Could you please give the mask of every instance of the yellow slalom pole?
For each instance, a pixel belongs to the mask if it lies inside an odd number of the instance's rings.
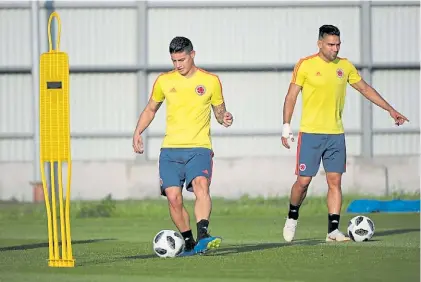
[[[62,251],[62,257],[63,259],[67,259],[67,248],[66,233],[65,224],[66,226],[64,211],[63,197],[62,168],[62,162],[58,162],[58,174],[59,194],[59,199],[60,227],[61,243]]]
[[[43,187],[46,207],[49,242],[49,260],[48,265],[52,267],[74,267],[75,263],[72,252],[70,226],[70,208],[71,172],[70,127],[69,84],[69,59],[67,53],[60,51],[61,20],[57,12],[53,12],[50,16],[48,23],[48,32],[49,48],[48,52],[41,54],[40,59],[40,158]],[[57,41],[54,50],[51,35],[51,25],[53,18],[57,18],[58,28],[58,32]],[[51,206],[50,203],[44,166],[48,162],[51,167],[50,173],[51,197]],[[63,185],[63,164],[67,164],[67,185]],[[58,163],[58,185],[55,185],[55,179],[54,164]],[[59,240],[61,240],[61,253],[60,248]],[[60,225],[56,220],[59,219]]]
[[[45,173],[44,163],[42,161],[40,166],[41,170],[41,174],[45,201],[47,217],[48,236],[49,252],[49,261],[52,261],[54,258],[53,244],[52,223],[51,209],[50,206],[49,196],[46,178]]]
[[[55,181],[54,166],[54,162],[50,161],[50,178],[52,206],[51,205],[52,210],[53,228],[53,232],[54,252],[54,260],[57,261],[59,260],[59,249],[58,234],[57,217],[57,213],[56,200],[57,196],[55,190],[56,192]]]
[[[66,214],[65,212],[66,220],[66,226],[67,256],[67,260],[71,261],[73,259],[72,252],[71,238],[70,223],[70,206],[71,188],[70,190],[71,184],[71,179],[72,163],[70,159],[67,164],[67,183],[66,204]]]

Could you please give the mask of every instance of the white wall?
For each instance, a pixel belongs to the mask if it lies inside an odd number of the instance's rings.
[[[317,28],[324,23],[336,24],[342,31],[342,43],[341,56],[349,58],[357,65],[361,62],[361,41],[360,12],[358,7],[330,8],[260,8],[166,9],[151,8],[148,13],[148,64],[171,67],[167,49],[170,40],[177,35],[184,35],[191,38],[197,51],[197,64],[202,65],[220,65],[285,64],[292,65],[300,58],[316,52]],[[71,66],[115,66],[134,65],[138,63],[139,23],[135,8],[113,9],[68,9],[57,9],[62,22],[61,49],[69,53]],[[139,107],[144,107],[141,90],[136,73],[82,74],[71,74],[71,130],[78,133],[113,132],[130,135],[135,125]],[[229,110],[235,114],[236,121],[230,132],[243,131],[280,132],[282,102],[291,76],[290,72],[218,72],[222,82]],[[373,20],[372,41],[373,63],[394,63],[419,62],[419,7],[372,7]],[[31,76],[26,74],[0,74],[0,133],[33,133]],[[30,66],[31,60],[30,13],[28,9],[0,9],[0,67],[15,67]],[[419,70],[402,70],[384,71],[373,72],[372,83],[391,103],[408,116],[411,121],[405,128],[419,128]],[[294,155],[294,152],[280,149],[279,137],[214,137],[215,151],[219,157],[264,156]],[[72,153],[75,160],[131,160],[135,158],[131,150],[131,137],[120,137],[116,138],[73,139]],[[419,154],[419,134],[374,135],[374,154],[381,155]],[[0,161],[31,161],[33,157],[33,145],[31,140],[0,140]],[[344,119],[346,130],[357,130],[361,128],[361,96],[349,87]],[[373,112],[373,129],[384,129],[393,128],[393,124],[386,113],[376,108]],[[47,11],[40,8],[40,21],[41,51],[47,51]],[[361,151],[360,136],[348,135],[347,139],[350,155],[359,155]],[[151,133],[162,134],[165,127],[163,107],[151,127]],[[147,149],[152,159],[156,159],[162,138],[152,138]],[[299,100],[293,120],[294,129],[298,127],[300,108]],[[148,77],[149,90],[158,73],[151,73]],[[227,131],[213,122],[213,131]]]
[[[149,36],[150,64],[168,64],[168,44],[172,37],[180,34],[180,25],[175,23],[182,21],[183,28],[182,33],[191,39],[199,52],[197,62],[201,64],[216,64],[220,65],[241,64],[275,64],[296,63],[299,58],[317,52],[317,46],[318,26],[327,23],[338,25],[342,29],[344,45],[342,55],[358,63],[360,58],[359,21],[359,8],[333,8],[323,7],[321,8],[225,8],[203,9],[152,9],[149,13]]]
[[[191,38],[197,51],[198,65],[238,66],[261,65],[292,65],[302,57],[315,53],[318,27],[323,24],[336,24],[341,30],[343,43],[340,56],[348,58],[357,65],[361,63],[361,34],[369,27],[362,27],[359,7],[317,7],[184,9],[153,8],[148,11],[148,65],[171,68],[168,52],[169,41],[175,36],[183,35]],[[147,78],[147,93],[142,93],[144,88],[136,73],[72,73],[70,82],[71,112],[71,129],[73,133],[121,133],[121,137],[107,138],[74,138],[72,142],[73,171],[72,178],[73,199],[99,199],[110,193],[117,199],[152,197],[159,197],[156,162],[162,138],[150,138],[147,143],[147,151],[152,162],[137,162],[132,151],[130,136],[134,128],[139,113],[158,73],[150,73]],[[214,137],[215,161],[215,175],[212,190],[214,196],[238,197],[244,194],[266,196],[287,195],[293,179],[295,144],[291,150],[282,149],[278,136]],[[138,50],[141,43],[139,28],[144,19],[138,17],[136,7],[131,8],[57,9],[62,21],[61,49],[69,54],[71,67],[120,67],[137,65],[142,57]],[[344,176],[344,193],[385,194],[387,182],[389,192],[398,191],[414,192],[419,189],[419,157],[409,157],[405,155],[419,155],[419,134],[387,134],[374,136],[374,160],[370,162],[351,157],[361,154],[361,136],[347,135],[349,172]],[[291,75],[291,71],[249,72],[217,72],[221,79],[228,108],[236,117],[235,125],[229,129],[222,128],[213,121],[212,128],[214,132],[280,132],[282,105]],[[419,6],[404,7],[372,7],[372,45],[373,63],[394,64],[419,62]],[[32,200],[32,189],[29,182],[33,180],[33,141],[29,139],[0,139],[0,199]],[[30,74],[2,74],[0,76],[0,134],[33,134],[32,78]],[[31,14],[29,9],[0,9],[0,69],[31,66]],[[372,85],[412,121],[404,128],[419,128],[419,70],[375,70],[372,75]],[[361,96],[349,86],[344,118],[345,128],[349,130],[360,130],[362,122]],[[373,108],[373,130],[394,128],[386,112]],[[40,52],[47,51],[47,10],[40,8]],[[165,105],[160,111],[150,128],[150,134],[163,135],[165,126]],[[312,185],[310,194],[326,194],[322,169]],[[298,128],[301,103],[299,99],[292,124],[294,128]],[[386,168],[389,178],[386,182]]]

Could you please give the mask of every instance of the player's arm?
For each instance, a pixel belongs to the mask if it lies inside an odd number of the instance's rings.
[[[144,149],[143,147],[143,143],[141,135],[151,123],[165,98],[165,96],[160,85],[159,76],[153,87],[151,96],[148,103],[140,115],[134,132],[133,139],[133,148],[136,153],[143,153]]]
[[[287,94],[284,101],[283,112],[283,124],[290,124],[295,106],[297,98],[304,84],[306,77],[305,66],[303,66],[303,60],[300,60],[295,66],[293,72],[291,80]]]
[[[361,78],[358,82],[351,84],[352,87],[362,94],[362,95],[373,103],[385,110],[389,112],[394,109],[393,108],[376,90],[368,84],[362,79]]]
[[[290,83],[288,91],[284,101],[283,112],[283,124],[290,124],[298,96],[302,88],[301,86],[293,83]]]
[[[367,99],[384,110],[388,111],[391,116],[395,121],[396,124],[399,125],[403,124],[405,121],[409,121],[407,118],[395,110],[375,89],[364,81],[359,75],[354,66],[350,73],[348,80],[351,86],[363,95]]]
[[[222,91],[222,85],[219,79],[219,78],[215,81],[214,92],[212,93],[211,102],[212,108],[216,119],[218,123],[226,127],[228,127],[232,124],[233,120],[232,114],[227,111]]]
[[[224,116],[227,111],[226,110],[225,102],[222,102],[221,104],[214,106],[213,104],[212,107],[215,117],[219,124],[223,124],[223,122]]]
[[[147,105],[140,115],[137,124],[134,135],[141,135],[148,126],[150,125],[154,118],[157,112],[162,104],[162,102],[157,102],[151,97]]]
[[[301,59],[296,65],[294,69],[292,77],[288,90],[287,94],[284,101],[283,110],[283,118],[282,139],[281,137],[283,146],[289,149],[291,147],[288,143],[288,138],[291,138],[291,141],[295,141],[294,140],[292,132],[290,125],[292,117],[298,96],[304,84],[306,78],[306,74],[303,66],[302,65],[303,61]]]
[[[147,105],[140,115],[138,121],[135,131],[135,135],[141,135],[144,131],[151,123],[165,98],[165,96],[161,87],[161,80],[160,82],[161,75],[156,80],[153,86],[151,95],[149,101]]]

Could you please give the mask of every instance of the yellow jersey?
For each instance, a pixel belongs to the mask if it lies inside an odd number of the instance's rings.
[[[310,133],[339,134],[344,132],[342,117],[345,101],[347,83],[352,84],[356,83],[362,79],[355,67],[349,60],[342,58],[338,58],[331,62],[326,62],[317,54],[301,59],[295,66],[293,73],[291,82],[302,87],[302,114],[300,124],[300,132]]]
[[[211,124],[211,105],[216,106],[220,105],[224,102],[221,83],[217,75],[207,72],[201,69],[197,69],[193,76],[187,78],[175,71],[161,74],[156,80],[153,87],[151,97],[156,102],[162,102],[166,99],[166,105],[167,109],[166,116],[166,133],[162,144],[162,148],[195,148],[199,147],[212,149],[211,134],[210,130]]]

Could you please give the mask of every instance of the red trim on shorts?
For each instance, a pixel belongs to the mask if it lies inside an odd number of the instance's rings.
[[[300,154],[302,138],[302,133],[300,132],[299,131],[297,145],[296,162],[296,167],[295,174],[298,175],[299,175],[299,166]]]
[[[211,156],[210,166],[211,164],[211,171],[209,177],[209,184],[210,184],[212,180],[213,170],[213,161],[214,153],[212,149],[210,154],[211,154],[210,158]]]

